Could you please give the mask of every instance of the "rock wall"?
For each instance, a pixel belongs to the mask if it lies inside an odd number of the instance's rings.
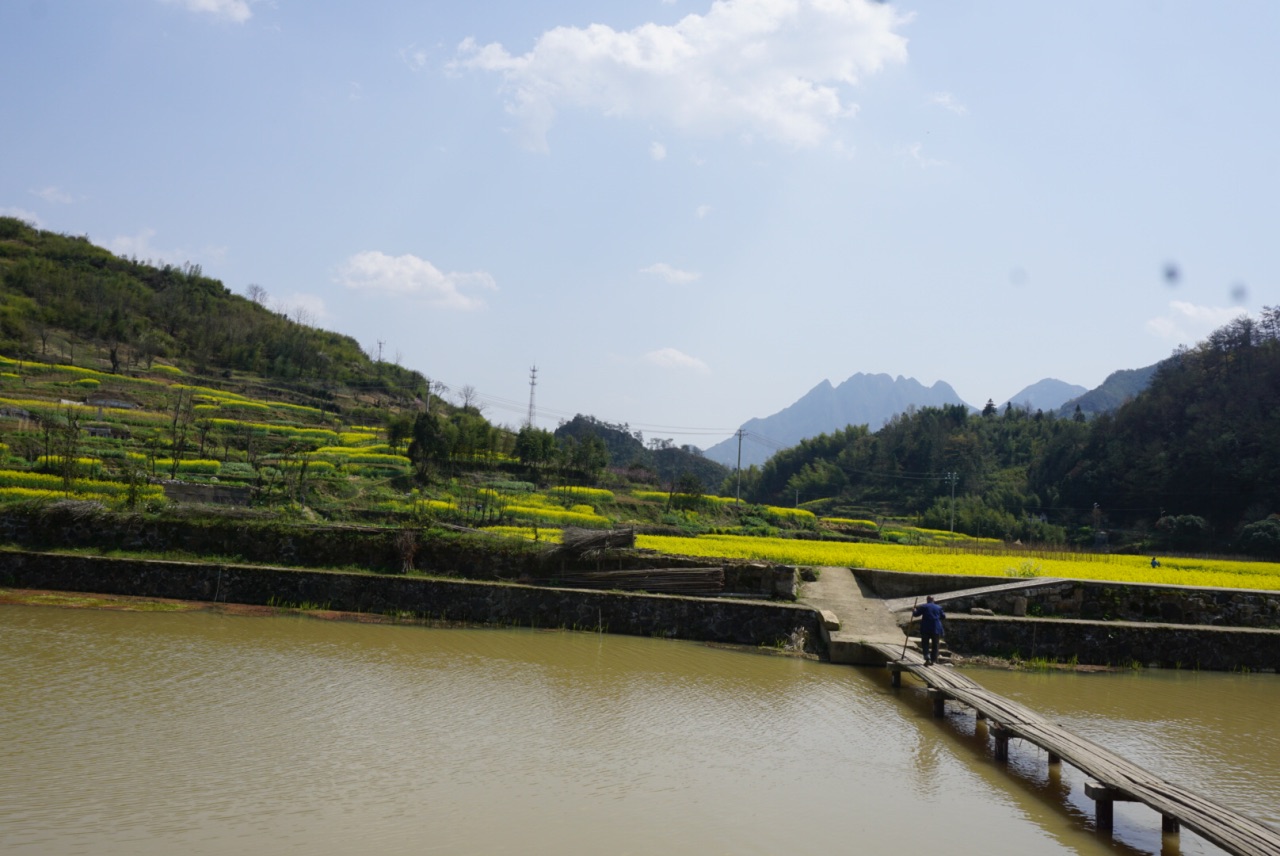
[[[1011,578],[991,577],[955,577],[925,574],[906,574],[858,569],[853,572],[881,596],[901,597],[936,594],[950,614],[983,608],[1000,615],[1067,618],[1101,621],[1119,621],[1275,629],[1280,629],[1280,592],[1251,590],[1054,579],[1039,583]],[[970,594],[955,594],[962,589],[980,589]],[[1017,582],[1017,588],[999,588]]]
[[[288,524],[260,518],[221,517],[210,515],[173,519],[107,512],[83,513],[71,509],[35,511],[7,510],[0,514],[0,540],[34,550],[74,547],[215,556],[229,560],[297,567],[346,567],[388,573],[401,573],[406,562],[402,539],[407,533],[415,539],[410,562],[414,571],[470,579],[555,583],[556,576],[573,571],[708,566],[706,558],[675,557],[634,550],[601,551],[583,559],[525,540],[474,535],[467,537],[424,537],[420,530],[354,526]],[[798,596],[795,568],[756,562],[733,561],[724,563],[725,593],[793,600]]]
[[[407,614],[424,619],[498,625],[580,629],[632,635],[675,638],[747,645],[788,646],[813,652],[822,644],[816,610],[785,603],[546,588],[479,581],[433,580],[412,577],[194,563],[73,556],[38,553],[4,552],[0,554],[0,586],[264,605],[310,605],[339,611]]]
[[[169,480],[161,481],[161,486],[166,496],[171,502],[187,504],[207,504],[241,506],[247,506],[252,498],[251,488],[242,485],[224,484],[216,485],[198,484]]]
[[[1119,666],[1137,666],[1233,671],[1245,669],[1257,671],[1280,669],[1280,630],[1154,624],[1134,622],[1101,622],[1067,619],[1048,619],[974,616],[950,613],[946,623],[946,645],[958,654],[980,654],[1000,657],[1043,658],[1050,661]]]

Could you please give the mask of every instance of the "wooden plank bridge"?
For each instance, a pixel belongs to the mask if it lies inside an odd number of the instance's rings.
[[[1163,779],[1111,751],[1045,719],[1035,711],[988,690],[957,671],[944,666],[925,667],[921,653],[906,644],[900,623],[892,617],[892,610],[909,610],[912,601],[891,602],[864,591],[848,568],[822,568],[815,582],[807,583],[800,598],[820,612],[832,662],[861,665],[888,665],[895,685],[900,687],[903,673],[913,675],[927,685],[937,717],[945,716],[947,701],[965,705],[987,722],[998,760],[1007,760],[1009,739],[1022,739],[1046,751],[1050,765],[1068,762],[1086,775],[1085,795],[1095,801],[1097,828],[1108,831],[1112,826],[1115,801],[1142,801],[1161,815],[1163,832],[1171,836],[1184,826],[1225,851],[1240,856],[1280,856],[1280,832],[1263,823]],[[1026,582],[1007,584],[1014,588]]]
[[[933,702],[935,716],[944,716],[946,701],[956,701],[974,710],[978,718],[987,720],[994,739],[996,760],[1008,760],[1008,739],[1015,738],[1030,742],[1047,752],[1050,765],[1066,761],[1092,779],[1085,786],[1085,794],[1095,801],[1097,827],[1104,830],[1112,828],[1114,801],[1135,801],[1144,803],[1160,814],[1164,833],[1177,833],[1183,826],[1230,853],[1242,856],[1280,856],[1280,832],[1227,806],[1212,801],[1161,778],[1109,750],[1047,720],[1035,711],[986,689],[949,667],[925,665],[919,653],[900,644],[866,641],[863,646],[881,655],[893,675],[893,684],[900,687],[902,673],[909,673],[926,684]]]

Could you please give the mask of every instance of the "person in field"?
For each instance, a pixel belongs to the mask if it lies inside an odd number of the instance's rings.
[[[937,663],[940,639],[943,634],[943,623],[945,616],[943,609],[936,603],[933,596],[928,596],[925,603],[917,606],[913,611],[912,617],[920,617],[921,644],[924,661],[924,665],[928,666]]]

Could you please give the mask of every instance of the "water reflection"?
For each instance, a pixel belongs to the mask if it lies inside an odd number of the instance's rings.
[[[991,853],[1115,853],[1118,846],[1095,838],[1051,770],[1015,750],[1011,776],[991,761],[985,728],[958,714],[940,728],[920,692],[892,689],[883,673],[673,642],[575,633],[407,628],[196,614],[171,615],[0,607],[0,733],[11,736],[0,775],[0,849],[7,853],[244,853],[298,847],[314,853],[772,854],[796,850],[882,852]]]

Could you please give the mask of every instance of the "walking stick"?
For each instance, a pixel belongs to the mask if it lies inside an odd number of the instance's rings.
[[[903,649],[899,658],[899,662],[905,658],[905,653],[909,640],[909,634],[904,629],[904,640]],[[919,598],[917,596],[913,604],[912,613],[912,618],[914,615],[914,611],[918,604]],[[910,617],[908,620],[908,627],[910,623]]]

